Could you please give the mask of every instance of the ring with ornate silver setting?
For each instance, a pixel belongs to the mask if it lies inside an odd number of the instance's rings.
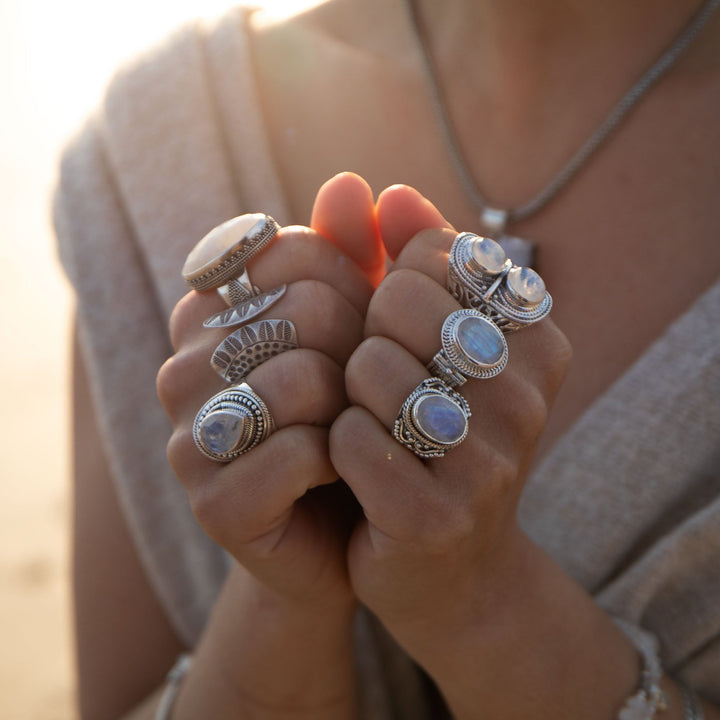
[[[468,431],[468,420],[471,415],[469,406],[463,397],[438,378],[427,378],[410,395],[404,403],[392,431],[393,437],[401,444],[423,459],[443,457],[447,451],[459,445],[466,438]]]
[[[489,379],[499,374],[506,366],[508,358],[508,348],[504,335],[494,322],[477,310],[471,309],[463,309],[451,313],[443,323],[441,337],[442,349],[433,358],[427,367],[432,374],[442,379],[449,386],[455,388],[464,384],[468,377],[478,379]]]
[[[211,359],[211,367],[227,381],[234,384],[241,382],[251,371],[267,360],[281,353],[298,347],[296,330],[292,321],[271,319],[254,322],[242,327],[231,334],[216,348]]]
[[[279,230],[279,224],[270,216],[260,213],[242,215],[227,221],[216,227],[203,237],[189,254],[182,271],[183,277],[189,286],[199,291],[204,291],[217,288],[227,303],[232,306],[259,294],[260,290],[251,283],[245,266],[249,259],[262,250]]]
[[[243,383],[225,390],[215,395],[206,402],[197,414],[193,426],[193,437],[197,447],[203,455],[217,462],[229,462],[263,442],[274,431],[274,423],[266,405],[247,383]]]
[[[552,307],[552,298],[546,289],[544,282],[538,273],[531,268],[518,266],[508,259],[502,247],[492,239],[465,232],[457,235],[451,248],[448,262],[447,285],[449,291],[463,307],[475,309],[487,316],[505,333],[514,331],[547,317]]]

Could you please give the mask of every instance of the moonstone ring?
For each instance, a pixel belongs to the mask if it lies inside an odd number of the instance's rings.
[[[444,322],[441,336],[442,350],[437,353],[428,365],[428,370],[452,388],[457,388],[466,382],[467,377],[478,379],[489,379],[499,374],[506,366],[508,358],[507,343],[503,334],[495,323],[480,312],[473,309],[463,309],[451,313]]]
[[[531,268],[518,266],[508,259],[502,247],[492,239],[465,232],[458,234],[453,243],[448,260],[447,288],[463,307],[475,309],[487,316],[505,333],[515,331],[540,320],[548,315],[552,307],[552,300],[540,275]]]
[[[193,436],[196,446],[203,455],[217,462],[229,462],[263,442],[274,431],[274,423],[266,405],[247,383],[243,383],[216,394],[205,403],[196,416],[193,426]]]
[[[234,305],[255,295],[260,292],[250,281],[245,268],[246,262],[266,246],[279,229],[278,223],[268,215],[258,213],[242,215],[229,220],[214,228],[200,240],[188,256],[182,271],[183,278],[193,289],[204,291],[228,285],[221,294],[229,305]]]
[[[393,438],[422,459],[443,457],[447,451],[459,445],[466,438],[468,431],[468,420],[471,415],[469,406],[463,397],[438,378],[427,378],[410,395],[404,403],[392,431]]]

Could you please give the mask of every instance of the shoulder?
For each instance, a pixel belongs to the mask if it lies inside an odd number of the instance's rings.
[[[143,265],[159,288],[164,308],[167,312],[184,290],[180,282],[170,283],[163,278],[175,277],[187,250],[215,224],[237,213],[238,200],[218,108],[217,78],[211,66],[224,61],[229,67],[243,62],[245,8],[239,7],[215,20],[197,20],[180,27],[161,42],[126,63],[110,81],[104,98],[91,118],[67,146],[60,161],[60,173],[55,195],[54,212],[62,258],[72,277],[76,262],[99,262],[97,249],[123,246],[129,262],[133,255],[137,268]]]

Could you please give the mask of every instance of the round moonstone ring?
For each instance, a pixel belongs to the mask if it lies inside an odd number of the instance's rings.
[[[247,383],[242,383],[216,394],[205,403],[196,416],[193,426],[193,437],[197,447],[203,455],[217,462],[229,462],[246,452],[265,440],[274,431],[274,423],[266,405]]]
[[[469,406],[463,397],[438,378],[430,378],[425,380],[412,392],[403,405],[392,431],[393,437],[401,444],[423,459],[443,457],[446,452],[460,444],[468,434],[468,420],[471,415]]]
[[[449,254],[447,276],[447,288],[463,307],[476,309],[491,319],[505,333],[515,331],[540,320],[548,315],[552,307],[552,298],[547,291],[543,280],[535,270],[515,265],[506,255],[503,249],[496,241],[464,231],[456,236]]]
[[[249,259],[265,247],[279,229],[278,223],[270,216],[260,213],[242,215],[231,219],[214,228],[200,240],[188,256],[182,271],[183,278],[193,288],[199,291],[204,291],[217,288],[241,276]],[[249,295],[256,294],[248,279]],[[236,304],[243,297],[229,304]]]
[[[503,334],[497,325],[479,311],[471,309],[463,309],[451,313],[444,322],[441,336],[442,348],[428,365],[428,370],[434,375],[442,379],[453,388],[461,386],[466,381],[466,377],[478,379],[489,379],[499,374],[506,366],[508,358],[507,343]]]

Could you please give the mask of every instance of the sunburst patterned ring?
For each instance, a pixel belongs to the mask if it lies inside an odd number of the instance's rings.
[[[224,379],[233,384],[241,382],[254,369],[272,357],[298,347],[297,333],[294,325],[290,320],[276,319],[269,319],[255,322],[242,327],[231,334],[216,348],[211,360],[211,366]]]

